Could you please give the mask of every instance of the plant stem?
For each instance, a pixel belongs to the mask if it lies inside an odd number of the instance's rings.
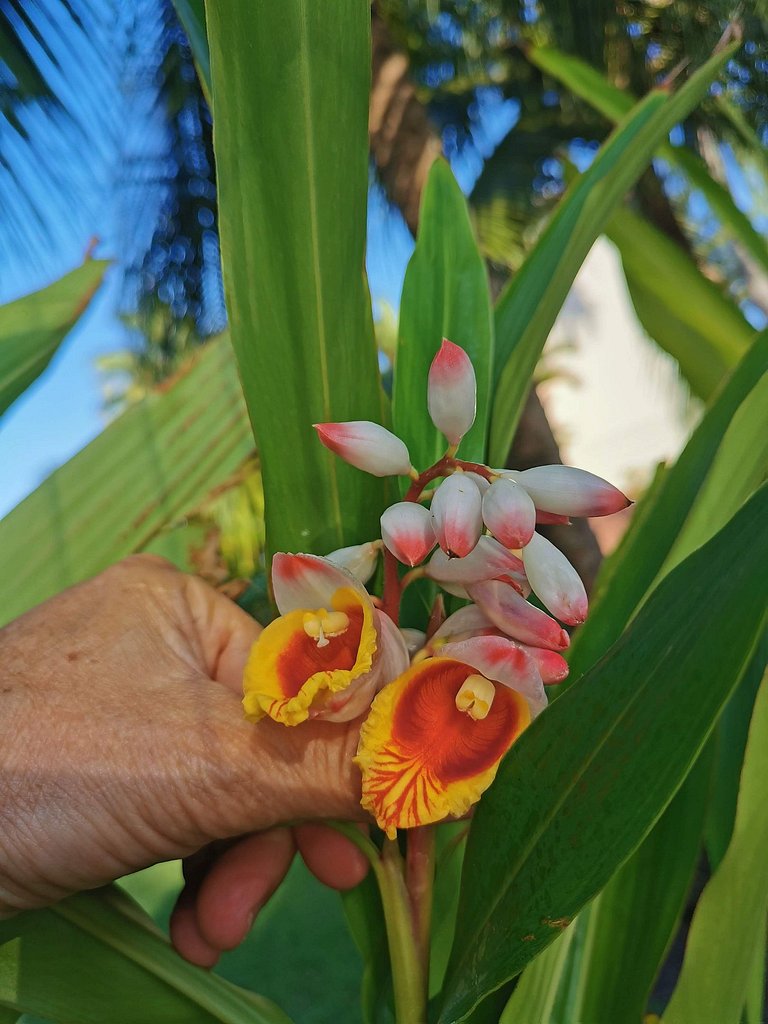
[[[399,616],[402,587],[399,577],[397,559],[385,546],[383,550],[384,568],[384,582],[382,598],[382,610],[391,618],[395,625],[399,625]]]
[[[402,860],[396,840],[385,839],[381,858],[375,868],[384,910],[394,989],[395,1012],[397,1024],[426,1024],[427,985],[428,981],[416,940],[409,896],[404,877]]]
[[[425,825],[408,830],[407,834],[406,883],[409,896],[415,939],[423,976],[428,980],[429,972],[430,945],[435,853],[435,830],[433,825]]]
[[[428,977],[416,938],[415,919],[412,915],[412,901],[405,881],[403,864],[397,841],[385,838],[381,855],[373,841],[352,823],[330,820],[325,823],[340,832],[356,845],[371,863],[379,887],[384,914],[392,972],[396,1015],[396,1024],[426,1024],[426,1009],[428,993]],[[424,833],[430,828],[412,830]]]
[[[405,494],[403,500],[417,502],[428,484],[436,478],[447,476],[458,470],[474,473],[492,481],[499,475],[484,465],[457,459],[449,455],[445,455],[437,462],[415,478]]]

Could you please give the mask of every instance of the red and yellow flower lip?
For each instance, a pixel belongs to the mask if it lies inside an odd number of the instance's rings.
[[[273,560],[273,588],[280,616],[264,629],[250,653],[244,676],[244,706],[247,718],[256,721],[266,715],[286,725],[295,725],[313,716],[343,721],[361,713],[372,699],[379,681],[401,671],[408,663],[405,645],[396,630],[383,627],[385,616],[375,610],[365,589],[349,572],[316,555],[278,553]],[[382,647],[388,647],[386,658]]]
[[[362,771],[362,805],[391,838],[398,828],[414,827],[465,814],[494,779],[501,758],[545,703],[540,675],[532,658],[510,641],[500,637],[486,636],[443,647],[440,657],[429,658],[413,666],[378,694],[362,727],[356,762]]]

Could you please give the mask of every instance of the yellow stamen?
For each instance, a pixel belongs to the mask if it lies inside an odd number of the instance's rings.
[[[307,611],[303,617],[303,627],[306,634],[317,641],[317,647],[324,647],[328,645],[329,639],[343,634],[349,626],[350,620],[346,613],[339,611],[328,612],[325,608],[313,612]]]
[[[479,674],[472,674],[466,678],[455,698],[455,703],[458,710],[466,713],[475,721],[486,718],[492,705],[495,693],[494,683]]]

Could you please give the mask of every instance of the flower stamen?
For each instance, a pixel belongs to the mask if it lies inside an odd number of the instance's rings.
[[[472,674],[466,678],[456,695],[455,703],[458,710],[469,715],[475,721],[485,719],[490,711],[495,695],[495,687],[493,682],[479,674]]]
[[[320,648],[327,646],[330,638],[342,635],[348,629],[350,622],[348,615],[341,611],[328,612],[325,608],[314,611],[307,611],[303,617],[303,628],[306,635],[315,640]]]

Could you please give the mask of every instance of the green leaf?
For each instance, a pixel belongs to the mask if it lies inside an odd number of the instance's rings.
[[[695,503],[661,571],[667,572],[721,527],[739,506],[768,476],[768,376],[755,348],[755,361],[745,358],[743,365],[745,370],[750,366],[757,382],[732,415]],[[754,345],[764,347],[764,336],[760,336]]]
[[[102,279],[108,265],[108,261],[87,259],[84,264],[45,288],[0,307],[0,415],[43,372],[56,350],[85,310]]]
[[[587,171],[573,182],[542,234],[497,304],[495,318],[496,352],[494,379],[498,382],[492,416],[490,446],[491,464],[501,464],[506,458],[536,362],[578,270],[594,242],[629,189],[639,177],[671,128],[697,105],[735,49],[731,46],[714,56],[673,95],[656,88],[638,103],[610,136]]]
[[[619,870],[591,906],[592,941],[586,959],[582,963],[583,987],[578,1008],[573,1015],[574,1019],[588,1021],[609,1021],[613,1024],[635,1024],[643,1018],[648,997],[660,965],[675,934],[698,861],[712,775],[714,743],[710,740],[667,809],[636,852]]]
[[[722,862],[702,893],[690,926],[681,974],[669,1005],[663,1016],[663,1024],[688,1024],[692,1021],[716,1021],[720,1024],[739,1024],[754,966],[752,952],[756,947],[764,948],[766,916],[768,909],[768,815],[765,802],[765,781],[768,776],[768,674],[762,682],[756,701],[746,749],[733,838]]]
[[[620,546],[601,571],[590,617],[576,633],[569,654],[571,677],[574,681],[598,660],[618,638],[677,543],[682,544],[685,535],[677,539],[697,498],[705,486],[711,495],[707,502],[717,521],[701,522],[701,532],[691,533],[687,551],[693,550],[736,509],[755,485],[752,452],[747,450],[754,433],[768,433],[768,403],[754,399],[766,385],[760,381],[768,368],[768,331],[757,336],[752,346],[710,406],[674,467],[665,473],[647,505],[641,502],[634,522]],[[729,426],[748,396],[746,417],[739,417],[741,428],[732,434]],[[723,468],[718,470],[716,485],[705,484],[716,460]],[[727,438],[726,460],[721,463],[719,453]],[[744,454],[742,462],[731,464],[731,459]]]
[[[181,23],[190,45],[202,90],[207,103],[211,107],[211,82],[210,55],[206,31],[205,16],[205,5],[204,0],[172,0],[178,18]]]
[[[95,573],[121,557],[147,547],[166,525],[190,510],[214,487],[235,471],[251,451],[253,442],[229,343],[223,339],[208,343],[193,363],[177,378],[124,413],[88,446],[56,472],[0,522],[0,547],[3,551],[3,572],[0,578],[0,623],[6,622],[58,591]]]
[[[766,633],[756,651],[752,661],[736,691],[728,702],[718,723],[717,738],[717,758],[705,832],[706,849],[710,870],[715,870],[722,860],[730,842],[733,832],[743,762],[750,722],[757,693],[768,658],[768,633]]]
[[[723,705],[737,683],[762,628],[768,596],[768,533],[761,528],[768,513],[768,484],[758,492],[715,538],[685,561],[657,587],[619,644],[526,730],[502,764],[495,784],[483,797],[474,820],[467,850],[457,929],[441,1017],[444,1022],[464,1019],[478,1001],[517,973],[557,935],[578,910],[602,888],[656,822],[695,760]]]
[[[389,952],[379,889],[374,874],[371,870],[364,880],[356,887],[341,894],[348,927],[363,960],[363,975],[361,989],[361,1004],[363,1024],[389,1024],[393,1019],[393,995]]]
[[[209,1024],[290,1024],[289,1019],[274,1005],[180,959],[143,911],[115,887],[73,897],[49,909],[25,913],[0,923],[0,1003],[69,1024]]]
[[[552,1024],[561,1024],[561,1019],[554,1014],[559,989],[564,978],[571,946],[575,933],[575,922],[557,938],[531,963],[525,968],[513,993],[500,1019],[499,1024],[515,1024],[527,1020]]]
[[[704,277],[685,252],[654,226],[628,209],[615,211],[606,230],[607,236],[619,250],[631,297],[642,324],[653,339],[679,362],[681,372],[696,395],[707,401],[749,347],[754,337],[754,330],[716,284]]]
[[[728,189],[711,177],[704,162],[693,152],[683,147],[675,147],[665,140],[658,148],[658,154],[686,176],[692,188],[701,192],[715,215],[730,234],[759,264],[768,270],[768,247],[765,240],[755,229],[749,219],[735,203]],[[613,122],[618,122],[628,113],[635,101],[633,96],[608,82],[600,72],[577,57],[565,54],[553,48],[533,46],[526,49],[526,57],[541,70],[555,78],[570,91]]]
[[[478,388],[477,402],[478,414],[474,425],[461,443],[460,455],[470,461],[484,461],[490,408],[490,392],[493,361],[493,320],[487,272],[475,240],[465,199],[447,163],[438,159],[432,166],[422,197],[417,244],[406,271],[401,301],[393,399],[393,420],[395,432],[406,441],[414,465],[421,470],[430,466],[444,454],[448,443],[432,424],[427,411],[427,384],[429,367],[444,336],[468,352],[474,366]]]
[[[214,135],[223,269],[231,335],[248,408],[263,463],[268,547],[321,553],[378,536],[378,519],[384,504],[384,484],[349,466],[321,446],[311,425],[316,422],[384,418],[368,290],[363,277],[368,171],[367,121],[370,72],[370,5],[362,0],[337,0],[332,7],[303,0],[253,4],[250,0],[208,0],[206,11],[211,60],[215,122]]]
[[[461,874],[468,830],[466,822],[446,822],[437,826],[436,841],[435,876],[430,936],[429,991],[430,998],[438,994],[443,985],[455,929]]]

